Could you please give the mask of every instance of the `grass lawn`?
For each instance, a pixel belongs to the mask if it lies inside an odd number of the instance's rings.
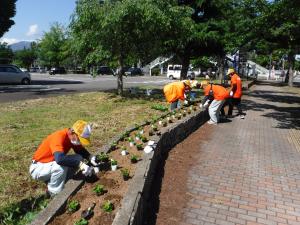
[[[52,132],[62,128],[69,127],[78,119],[82,119],[94,123],[93,128],[92,145],[87,149],[91,152],[95,152],[110,139],[127,128],[143,121],[149,119],[153,116],[162,114],[162,112],[152,109],[151,106],[155,104],[160,104],[168,106],[163,96],[159,94],[153,97],[139,96],[130,96],[122,98],[112,93],[95,92],[93,93],[87,93],[23,101],[2,104],[0,111],[0,132],[1,136],[0,145],[0,177],[1,181],[0,186],[0,212],[6,207],[19,202],[30,197],[36,197],[44,193],[45,188],[45,184],[32,180],[29,174],[29,168],[32,156],[34,152],[43,139]]]

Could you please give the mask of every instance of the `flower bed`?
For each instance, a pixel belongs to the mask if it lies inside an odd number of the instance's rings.
[[[151,122],[147,121],[141,126],[137,126],[127,131],[115,139],[109,146],[105,146],[102,151],[109,154],[109,158],[118,162],[118,167],[117,171],[111,171],[110,165],[103,167],[100,173],[92,180],[88,180],[84,184],[81,180],[68,182],[64,191],[54,198],[47,209],[42,212],[32,224],[48,224],[52,220],[51,224],[59,225],[60,224],[75,224],[77,220],[79,224],[85,224],[80,219],[82,211],[90,207],[93,203],[97,203],[93,211],[93,216],[88,220],[89,224],[122,224],[120,220],[128,219],[137,221],[138,219],[134,213],[137,209],[142,210],[140,198],[140,193],[146,189],[145,176],[151,184],[151,176],[147,176],[147,173],[155,168],[156,161],[151,158],[160,151],[161,147],[168,149],[175,144],[180,141],[193,131],[197,122],[195,118],[199,118],[200,113],[198,108],[192,106],[181,110],[175,113],[174,118],[169,112],[160,118],[154,118]],[[146,147],[149,140],[154,140],[157,144],[155,151],[150,152],[150,154],[146,154],[140,149]],[[78,201],[80,205],[80,209],[72,213],[68,211],[68,204],[72,201]],[[101,195],[97,195],[93,190],[99,185],[103,185],[105,192]],[[103,209],[103,205],[109,201],[113,205],[113,209],[109,213]],[[124,171],[129,172],[129,180],[123,179]],[[133,156],[138,159],[138,163],[132,163],[131,160]],[[127,154],[122,155],[121,152],[126,150]],[[187,121],[193,121],[192,125]],[[168,136],[171,132],[173,136]]]

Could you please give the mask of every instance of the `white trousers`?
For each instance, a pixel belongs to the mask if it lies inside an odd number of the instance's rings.
[[[47,183],[48,191],[52,194],[57,194],[64,188],[64,184],[65,184],[68,171],[68,167],[58,165],[55,161],[47,163],[33,162],[30,167],[29,171],[33,179],[43,181]]]
[[[219,121],[219,117],[220,111],[222,107],[225,102],[225,100],[213,100],[209,107],[209,112],[210,120],[216,123],[220,122]]]

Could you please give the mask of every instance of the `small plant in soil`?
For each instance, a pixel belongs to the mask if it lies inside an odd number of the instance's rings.
[[[82,218],[78,220],[73,224],[76,225],[88,225],[88,223],[89,223],[86,219]]]
[[[185,117],[187,112],[185,109],[182,113],[182,116]]]
[[[163,122],[161,121],[163,120],[159,120],[158,123],[160,126],[161,126]]]
[[[106,212],[112,212],[114,209],[114,205],[109,201],[108,201],[104,202],[104,204],[102,205],[102,209]]]
[[[100,162],[104,163],[107,163],[109,160],[109,156],[103,152],[99,153],[101,154],[96,155],[96,162],[98,163],[102,163]]]
[[[124,146],[123,145],[121,149],[121,153],[123,156],[127,155],[128,152],[126,147]]]
[[[76,211],[80,208],[80,205],[78,201],[76,200],[71,200],[68,205],[68,210],[71,214],[72,213]]]
[[[168,123],[172,123],[172,120],[170,116],[169,115],[166,119]]]
[[[194,106],[191,108],[195,111],[198,109],[196,108],[198,107]]]
[[[113,142],[110,147],[110,150],[116,150],[117,146],[117,143],[115,142]]]
[[[149,120],[145,120],[144,123],[146,125],[150,125],[151,122]]]
[[[126,169],[121,169],[121,173],[124,181],[128,180],[130,176],[129,175],[129,170],[125,168]]]
[[[191,110],[189,109],[187,109],[187,114],[191,114]]]
[[[165,127],[167,126],[167,121],[164,120],[162,123],[162,126]]]
[[[181,113],[180,113],[176,115],[176,117],[179,121],[181,119],[182,115]]]
[[[98,184],[93,188],[93,192],[98,196],[103,195],[105,193],[104,186],[99,184]]]
[[[151,129],[149,129],[149,136],[153,136],[154,135],[154,131],[151,127]]]
[[[148,139],[144,136],[142,136],[141,139],[142,142],[144,143],[148,141]]]
[[[152,131],[157,131],[158,129],[156,125],[152,125],[151,128],[154,130]]]
[[[144,130],[142,129],[141,129],[137,132],[142,135],[143,133],[144,135]]]
[[[138,144],[136,145],[137,149],[138,150],[143,150],[143,145],[142,144]]]
[[[135,155],[132,155],[131,158],[131,163],[134,163],[132,164],[137,163],[138,159],[139,158]]]

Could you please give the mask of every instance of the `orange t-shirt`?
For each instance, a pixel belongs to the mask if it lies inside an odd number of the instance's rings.
[[[183,100],[184,100],[185,86],[183,82],[182,81],[179,81],[175,82],[165,85],[163,90],[166,98],[167,102],[171,103],[177,101],[178,99]]]
[[[219,85],[212,85],[213,95],[214,99],[217,100],[224,100],[229,97],[229,93],[227,89]],[[207,96],[209,95],[209,92],[211,88],[211,85],[210,84],[206,86],[204,90],[204,95]]]
[[[241,98],[242,94],[242,82],[240,77],[236,74],[234,74],[231,78],[231,90],[235,84],[236,86],[236,91],[234,93],[233,98]]]
[[[44,163],[51,162],[55,160],[54,156],[54,152],[64,152],[66,155],[72,147],[75,150],[79,150],[83,147],[81,146],[75,146],[71,143],[69,138],[67,134],[69,128],[65,128],[65,129],[57,131],[51,134],[42,141],[42,142],[35,153],[34,152],[33,160]]]

